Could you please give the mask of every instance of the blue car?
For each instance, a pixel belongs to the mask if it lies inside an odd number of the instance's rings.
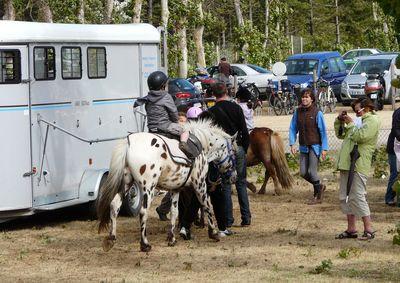
[[[285,74],[290,82],[293,84],[299,84],[302,89],[309,87],[312,87],[313,77],[313,69],[316,67],[318,78],[322,78],[330,83],[337,100],[340,101],[341,84],[347,74],[346,70],[346,66],[339,52],[333,51],[327,52],[315,52],[296,54],[288,57],[284,62],[287,69]]]

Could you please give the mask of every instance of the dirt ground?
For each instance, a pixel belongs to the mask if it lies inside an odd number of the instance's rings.
[[[377,232],[376,238],[370,241],[350,240],[335,240],[334,235],[343,231],[346,227],[345,217],[341,214],[338,203],[338,189],[337,176],[331,171],[324,171],[321,176],[328,185],[324,203],[316,206],[309,206],[304,203],[311,195],[312,187],[297,177],[293,191],[281,196],[274,196],[271,181],[267,187],[267,195],[249,194],[252,216],[252,225],[246,228],[232,227],[235,234],[216,243],[208,239],[206,229],[193,228],[195,240],[185,241],[179,238],[176,247],[168,247],[166,240],[168,223],[159,221],[154,209],[161,199],[160,195],[153,203],[148,223],[148,237],[153,249],[148,253],[139,252],[140,233],[138,218],[118,217],[117,241],[113,249],[107,253],[102,250],[102,239],[106,234],[97,234],[97,222],[87,217],[84,208],[73,208],[34,216],[0,225],[0,282],[47,282],[52,281],[85,282],[89,281],[102,282],[185,282],[189,281],[254,282],[283,281],[312,282],[400,281],[400,246],[392,245],[393,231],[396,223],[400,222],[400,208],[385,206],[383,200],[387,180],[368,180],[368,198],[371,209],[374,228]],[[279,125],[288,126],[288,119],[271,117],[262,118],[274,128]],[[236,195],[233,195],[236,224],[241,221]],[[253,170],[250,179],[254,181],[259,177]],[[358,231],[362,232],[362,226],[359,220]]]

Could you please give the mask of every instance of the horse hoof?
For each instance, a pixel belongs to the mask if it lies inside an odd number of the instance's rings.
[[[175,239],[173,240],[168,242],[168,246],[171,247],[175,246],[177,242]]]
[[[247,187],[251,192],[256,193],[257,193],[257,189],[254,184],[250,183],[247,183]]]
[[[114,246],[116,240],[115,237],[109,236],[108,236],[103,239],[103,243],[102,246],[104,251],[107,252]]]
[[[257,193],[260,194],[265,194],[265,190],[261,190]]]
[[[218,232],[215,231],[211,229],[209,229],[208,232],[209,238],[215,240],[217,242],[221,241],[220,240],[220,236],[219,238]]]
[[[142,251],[140,252],[149,252],[151,249],[151,245],[145,244],[141,244],[140,250]]]

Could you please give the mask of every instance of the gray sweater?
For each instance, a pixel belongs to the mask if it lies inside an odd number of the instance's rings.
[[[147,125],[149,130],[157,128],[163,131],[167,130],[171,123],[178,123],[178,111],[172,97],[169,93],[164,90],[160,90],[158,91],[149,91],[148,95],[144,97],[139,99],[135,104],[135,106],[145,104],[145,109],[147,113]]]

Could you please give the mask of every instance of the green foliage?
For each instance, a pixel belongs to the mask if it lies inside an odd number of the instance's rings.
[[[393,236],[393,245],[400,245],[400,223],[396,224],[395,232],[397,233],[397,234]]]
[[[396,88],[400,89],[400,78],[398,77],[394,79],[391,81],[391,86]]]
[[[338,256],[338,257],[343,259],[347,259],[352,256],[359,257],[362,251],[358,248],[354,247],[349,247],[351,248],[345,248],[339,251]]]
[[[375,151],[372,158],[372,165],[374,169],[373,176],[373,177],[378,179],[388,175],[389,171],[389,168],[387,156],[386,149],[385,145],[382,145],[382,146],[375,150]]]
[[[287,153],[285,154],[288,165],[290,170],[295,171],[299,170],[299,153],[298,153],[295,155],[289,154],[291,153]]]
[[[397,56],[396,59],[395,64],[398,70],[399,68],[400,70],[400,56]]]
[[[323,260],[320,265],[316,266],[314,270],[310,272],[314,274],[329,273],[333,266],[333,264],[331,260],[329,259],[325,260]]]

